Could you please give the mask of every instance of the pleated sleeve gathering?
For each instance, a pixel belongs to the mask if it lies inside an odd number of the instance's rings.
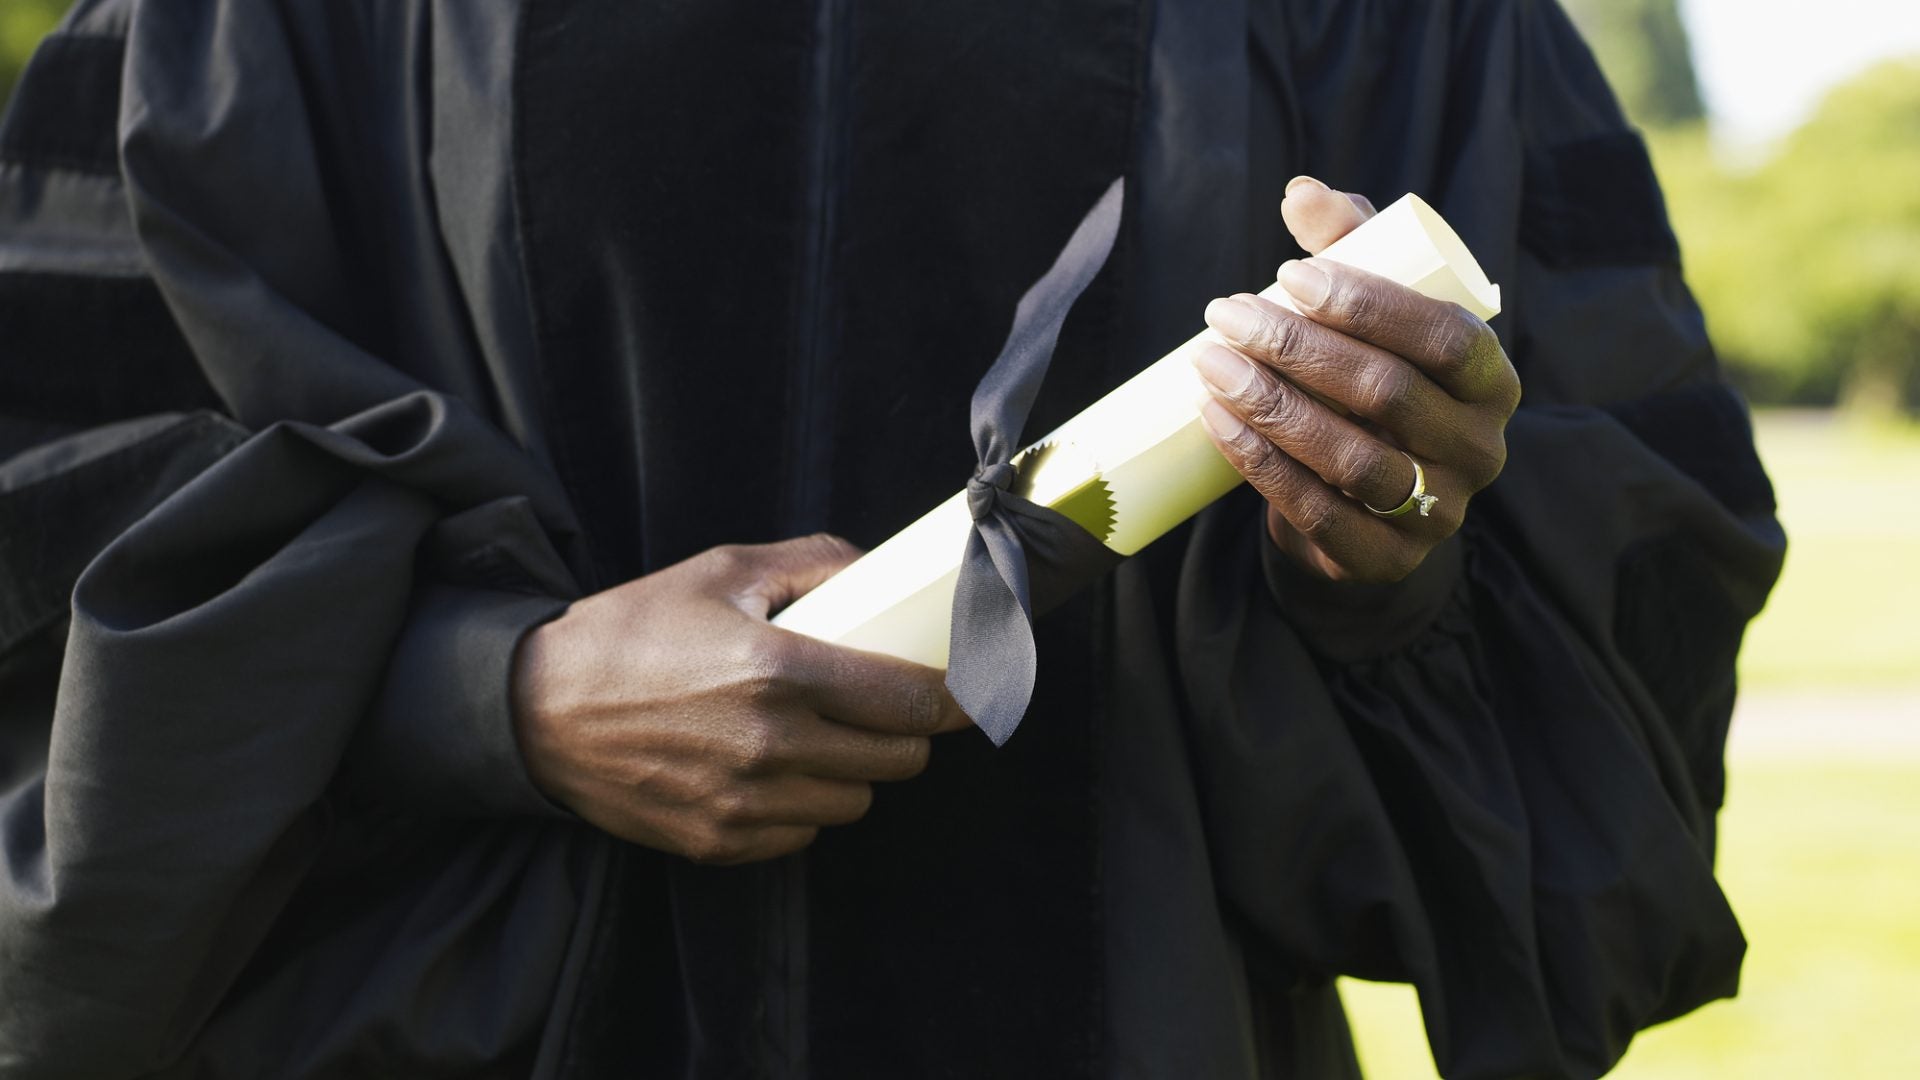
[[[1292,5],[1296,49],[1422,44],[1397,60],[1424,72],[1437,114],[1412,128],[1452,132],[1425,162],[1338,141],[1344,109],[1363,108],[1381,68],[1321,61],[1323,70],[1351,70],[1300,92],[1307,167],[1335,184],[1389,199],[1402,190],[1429,191],[1507,288],[1507,312],[1495,323],[1526,387],[1502,477],[1473,501],[1465,528],[1404,583],[1373,587],[1334,586],[1299,569],[1265,539],[1260,501],[1245,491],[1209,511],[1192,537],[1180,583],[1179,664],[1191,709],[1189,742],[1216,878],[1234,921],[1251,928],[1251,962],[1282,984],[1347,975],[1415,984],[1437,1062],[1447,1077],[1595,1076],[1612,1067],[1636,1031],[1734,992],[1746,942],[1713,876],[1714,820],[1725,787],[1721,761],[1740,637],[1777,576],[1785,544],[1742,403],[1719,377],[1641,142],[1624,125],[1586,51],[1556,6],[1546,3],[1372,4],[1433,25],[1405,35],[1365,16],[1313,22],[1309,5]],[[1315,26],[1349,35],[1378,31],[1377,41],[1314,41]]]

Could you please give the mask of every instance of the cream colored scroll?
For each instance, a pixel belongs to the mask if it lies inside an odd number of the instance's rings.
[[[1206,393],[1189,360],[1191,352],[1219,336],[1206,329],[1024,451],[1015,461],[1020,474],[1014,491],[1073,518],[1120,555],[1132,555],[1233,488],[1242,479],[1211,444],[1196,409]],[[773,624],[833,642],[944,668],[947,664],[953,592],[971,522],[963,492],[949,499],[777,615]],[[1500,310],[1499,292],[1441,216],[1415,195],[1405,196],[1320,255],[1377,274],[1490,319]],[[1259,295],[1293,310],[1288,294],[1276,282]]]

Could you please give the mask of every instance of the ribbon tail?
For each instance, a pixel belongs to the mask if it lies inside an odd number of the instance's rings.
[[[1081,221],[1050,269],[1021,297],[1005,347],[976,388],[971,404],[971,426],[979,467],[969,487],[969,508],[974,520],[957,578],[950,628],[948,686],[958,703],[996,745],[1004,744],[1023,719],[1037,677],[1037,653],[1032,627],[1033,598],[1029,582],[1027,552],[1005,505],[1013,472],[1010,464],[1070,309],[1102,268],[1117,239],[1124,200],[1124,179],[1116,179]],[[1062,516],[1045,511],[1065,529],[1080,529]]]
[[[997,513],[979,522],[968,540],[955,593],[946,684],[958,704],[997,747],[1005,744],[1025,716],[1037,677],[1037,651],[1031,624],[1031,604],[1025,555],[1008,522]]]
[[[971,427],[978,459],[983,465],[1008,461],[1019,448],[1019,438],[1049,367],[1061,331],[1074,304],[1104,266],[1118,236],[1124,201],[1124,177],[1116,178],[1082,220],[1050,268],[1021,297],[1004,347],[976,388],[971,403]]]

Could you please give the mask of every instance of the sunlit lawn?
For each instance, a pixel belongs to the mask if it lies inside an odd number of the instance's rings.
[[[1745,685],[1758,690],[1790,685],[1851,685],[1901,683],[1920,685],[1920,426],[1863,428],[1838,423],[1820,414],[1777,413],[1763,416],[1759,428],[1762,454],[1774,481],[1790,538],[1787,569],[1765,612],[1752,629],[1742,654],[1741,671]]]
[[[1792,546],[1786,577],[1751,634],[1742,662],[1743,680],[1753,696],[1790,693],[1810,705],[1786,740],[1771,739],[1767,753],[1733,753],[1728,804],[1721,818],[1720,875],[1751,942],[1740,996],[1642,1035],[1614,1075],[1630,1080],[1920,1077],[1920,758],[1911,739],[1877,752],[1869,740],[1832,738],[1858,709],[1822,711],[1821,701],[1860,700],[1849,688],[1871,688],[1881,731],[1920,723],[1920,507],[1920,428],[1859,430],[1817,416],[1774,414],[1760,420],[1761,450],[1775,479]],[[1434,1076],[1410,989],[1347,982],[1343,986],[1368,1074],[1388,1080]]]

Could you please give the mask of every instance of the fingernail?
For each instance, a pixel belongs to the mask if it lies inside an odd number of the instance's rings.
[[[1207,345],[1195,351],[1192,361],[1202,378],[1213,387],[1230,397],[1236,397],[1245,390],[1254,373],[1249,363],[1233,350],[1217,345]]]
[[[1291,259],[1280,267],[1277,276],[1280,283],[1302,306],[1318,309],[1325,302],[1331,291],[1331,281],[1327,273],[1311,263]]]
[[[1231,444],[1237,442],[1246,430],[1244,423],[1230,410],[1216,400],[1210,399],[1201,405],[1201,417],[1206,427],[1221,441]]]
[[[1206,310],[1205,317],[1208,324],[1233,341],[1245,344],[1258,333],[1262,321],[1260,313],[1242,302],[1226,298],[1220,298],[1211,302]]]
[[[1290,195],[1294,193],[1296,189],[1305,185],[1324,190],[1328,190],[1325,184],[1311,176],[1301,175],[1290,180],[1285,189],[1285,194]]]

